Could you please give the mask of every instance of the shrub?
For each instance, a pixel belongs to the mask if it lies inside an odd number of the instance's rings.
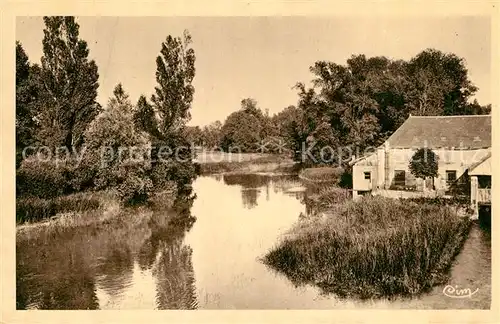
[[[446,281],[448,269],[454,257],[459,251],[467,235],[470,223],[469,218],[458,216],[452,208],[379,197],[363,197],[362,199],[341,204],[332,209],[332,215],[324,218],[308,219],[297,224],[280,244],[266,255],[264,261],[269,265],[284,273],[297,284],[314,283],[321,287],[325,292],[333,292],[341,296],[352,296],[367,298],[397,295],[412,295],[426,291],[435,285]]]
[[[33,196],[46,199],[52,198],[63,195],[90,189],[94,187],[93,181],[97,171],[98,161],[90,161],[84,154],[84,158],[80,161],[74,156],[69,157],[62,159],[51,159],[47,161],[38,159],[34,156],[22,161],[20,168],[16,172],[16,188],[18,197]]]
[[[136,170],[134,170],[127,173],[121,179],[116,187],[119,197],[121,201],[128,205],[132,205],[145,202],[149,197],[151,193],[153,188],[153,184],[151,180]]]
[[[389,188],[391,190],[411,191],[416,191],[417,187],[416,185],[403,185],[391,184]]]
[[[79,171],[80,182],[84,184],[91,180],[96,190],[115,189],[124,203],[132,203],[141,202],[147,199],[152,187],[151,180],[148,174],[151,165],[148,156],[150,148],[149,137],[144,133],[136,129],[134,124],[133,107],[127,95],[120,84],[114,88],[114,96],[109,100],[107,109],[98,116],[89,126],[85,133],[85,146],[86,150],[82,167]]]
[[[52,160],[45,162],[33,157],[22,161],[21,165],[16,173],[16,193],[18,197],[29,196],[33,196],[41,198],[50,198],[58,196],[68,192],[70,189],[68,177],[68,170],[65,165],[58,165]]]

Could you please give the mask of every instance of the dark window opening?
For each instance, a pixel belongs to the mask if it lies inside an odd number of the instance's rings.
[[[483,189],[487,188],[491,188],[491,176],[485,175],[479,175],[478,178],[478,188]]]
[[[399,186],[404,186],[406,185],[406,181],[405,172],[404,170],[395,170],[394,181],[394,185]]]
[[[456,171],[454,170],[447,170],[446,173],[446,180],[448,184],[454,183],[455,182],[457,178],[456,177]]]
[[[364,172],[364,179],[367,180],[371,180],[371,172]]]

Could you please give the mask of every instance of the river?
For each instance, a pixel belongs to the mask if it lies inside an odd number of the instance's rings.
[[[333,295],[325,295],[317,288],[309,285],[296,287],[284,276],[267,267],[259,260],[298,219],[300,214],[306,214],[307,210],[301,198],[304,193],[302,183],[295,176],[250,175],[216,175],[199,177],[193,185],[196,196],[190,211],[197,221],[186,230],[157,233],[147,228],[138,227],[128,232],[123,229],[101,230],[97,228],[68,230],[40,239],[35,238],[17,243],[17,309],[337,309],[370,308],[445,309],[470,308],[489,309],[491,300],[491,243],[489,231],[474,225],[462,251],[458,256],[451,270],[451,279],[448,284],[455,289],[471,289],[472,295],[460,298],[451,293],[444,294],[445,285],[436,287],[430,293],[411,299],[377,300],[363,301],[337,298]]]

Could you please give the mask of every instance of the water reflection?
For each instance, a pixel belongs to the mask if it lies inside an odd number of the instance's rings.
[[[227,174],[223,176],[223,181],[226,185],[233,186],[237,186],[241,187],[241,197],[242,203],[244,208],[251,209],[257,206],[257,202],[261,192],[261,188],[266,188],[265,189],[268,194],[270,182],[270,176],[255,174]],[[269,195],[266,193],[266,199],[269,200]]]
[[[193,197],[178,200],[171,209],[164,211],[150,211],[149,221],[130,226],[135,216],[131,210],[129,215],[123,215],[124,223],[100,230],[92,229],[79,229],[66,234],[62,233],[48,232],[33,238],[24,239],[17,244],[17,309],[85,309],[128,308],[191,309],[197,306],[194,291],[194,276],[191,258],[191,248],[183,243],[185,234],[192,227],[194,220],[190,213]]]
[[[286,192],[291,195],[305,203],[304,196],[304,189],[297,176],[289,175],[265,174],[225,174],[212,177],[217,180],[219,180],[221,176],[225,185],[240,187],[242,204],[244,208],[251,209],[257,206],[261,193],[265,194],[265,200],[270,201],[270,190],[272,190],[276,193]],[[296,190],[288,193],[287,191],[287,189],[300,187],[300,190]]]
[[[96,309],[98,305],[95,289],[94,275],[88,265],[89,258],[87,253],[81,247],[83,242],[78,238],[68,244],[63,237],[62,241],[45,242],[38,240],[32,241],[17,247],[17,264],[16,268],[17,276],[16,303],[18,309],[34,308],[49,309]],[[55,246],[52,243],[61,245]]]
[[[377,308],[488,308],[491,297],[491,244],[489,236],[478,227],[474,228],[453,269],[450,283],[480,289],[472,300],[446,298],[442,293],[443,287],[437,287],[429,294],[412,300],[364,301],[337,298],[333,295],[323,295],[317,287],[307,286],[297,287],[284,276],[268,268],[259,260],[298,219],[300,214],[314,213],[307,198],[315,193],[316,188],[305,186],[296,176],[246,175],[227,175],[199,177],[193,185],[196,197],[189,192],[179,196],[173,207],[166,210],[129,210],[120,216],[122,221],[118,223],[56,232],[52,231],[29,237],[17,237],[17,281],[16,300],[18,309],[208,309],[288,309]]]

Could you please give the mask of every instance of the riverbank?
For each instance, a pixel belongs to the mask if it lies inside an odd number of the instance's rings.
[[[344,168],[337,167],[333,167],[321,166],[323,167],[306,168],[301,170],[298,177],[302,180],[314,183],[333,183],[338,184],[342,176],[345,172]]]
[[[65,227],[87,226],[91,224],[99,224],[107,221],[121,212],[122,206],[116,194],[110,191],[104,191],[96,192],[88,191],[46,199],[34,197],[22,197],[16,199],[16,220],[19,230],[40,226]],[[289,157],[281,155],[252,153],[238,154],[231,154],[220,152],[211,153],[199,156],[198,161],[201,175],[223,173],[291,172],[295,172],[295,164]],[[162,205],[167,208],[173,203],[175,197],[171,190],[155,194],[149,205]]]
[[[40,234],[40,232],[53,232],[64,231],[75,228],[92,226],[97,228],[114,223],[123,223],[131,220],[123,215],[134,214],[141,216],[151,210],[160,209],[167,209],[172,207],[175,200],[173,191],[164,191],[156,194],[148,204],[138,207],[126,207],[121,203],[117,194],[112,191],[106,191],[92,192],[90,191],[61,196],[51,199],[44,199],[33,197],[16,199],[16,229],[18,236],[23,237],[24,234],[31,236]]]
[[[471,222],[467,217],[461,217],[450,207],[415,203],[378,197],[364,197],[358,201],[348,201],[334,206],[320,216],[301,221],[292,228],[277,246],[267,253],[264,259],[265,263],[285,275],[296,284],[314,284],[327,293],[334,293],[342,297],[377,298],[398,295],[414,295],[427,291],[436,285],[447,281],[449,268],[454,258],[459,252],[467,236]]]

